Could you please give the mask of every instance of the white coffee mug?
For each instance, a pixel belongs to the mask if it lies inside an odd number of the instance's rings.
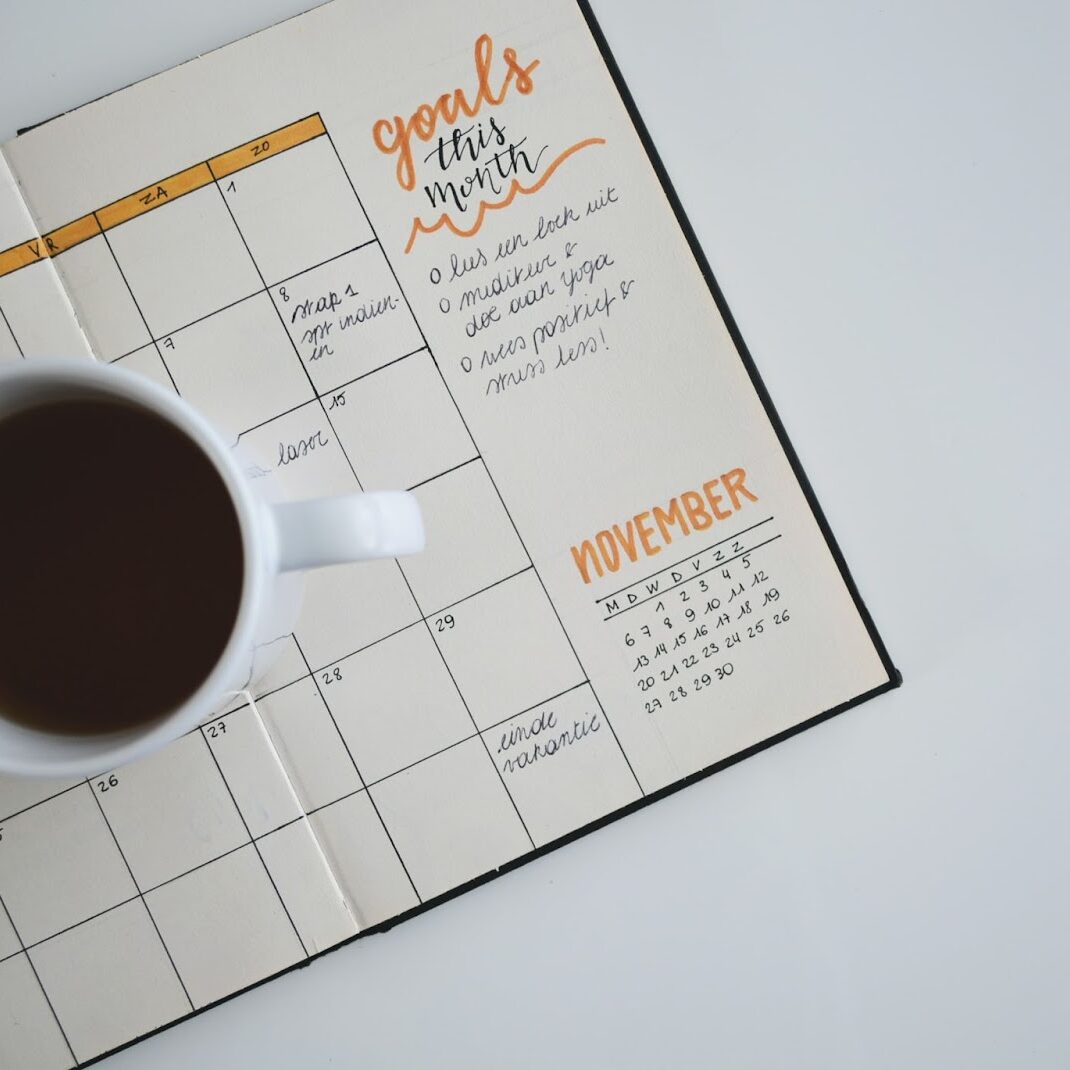
[[[9,719],[0,707],[0,773],[62,777],[91,775],[136,759],[202,723],[235,691],[250,687],[270,666],[281,644],[274,641],[292,630],[300,604],[301,570],[334,564],[417,553],[424,548],[424,530],[416,497],[406,492],[376,492],[294,502],[277,502],[273,478],[250,479],[238,448],[229,446],[203,416],[182,399],[137,374],[86,360],[41,359],[0,366],[0,421],[29,407],[53,401],[82,398],[116,399],[149,410],[182,431],[212,461],[231,498],[239,523],[244,562],[242,593],[233,629],[211,672],[186,702],[156,721],[114,733],[52,734]]]

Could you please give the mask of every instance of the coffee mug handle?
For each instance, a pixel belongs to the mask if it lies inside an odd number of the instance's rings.
[[[363,560],[414,554],[424,550],[425,538],[421,511],[415,496],[405,490],[356,494],[276,504],[269,507],[278,542],[280,571],[294,571]]]

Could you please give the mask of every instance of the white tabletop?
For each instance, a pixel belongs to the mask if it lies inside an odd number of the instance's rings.
[[[1065,1066],[1070,1059],[1068,926],[1066,647],[1070,364],[1068,138],[1070,8],[1057,3],[755,3],[603,0],[594,7],[905,683],[901,688],[376,938],[350,946],[111,1058],[108,1070],[226,1067],[718,1066],[744,1067]],[[28,0],[1,13],[0,137],[301,10],[309,0],[187,0],[182,5]]]

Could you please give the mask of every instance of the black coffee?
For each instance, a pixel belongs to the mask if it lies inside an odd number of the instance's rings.
[[[198,446],[162,418],[117,401],[89,399],[46,403],[0,419],[0,714],[41,730],[69,733],[105,733],[147,723],[172,711],[195,691],[215,665],[233,629],[242,589],[243,553],[237,515],[220,475]]]

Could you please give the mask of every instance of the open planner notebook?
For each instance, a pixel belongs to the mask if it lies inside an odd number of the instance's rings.
[[[574,0],[476,0],[392,6],[339,0],[56,119],[2,146],[0,180],[0,361],[69,353],[127,368],[179,393],[243,446],[251,480],[274,472],[292,497],[412,487],[426,512],[426,554],[311,573],[302,615],[266,680],[155,757],[78,782],[0,780],[0,1066],[37,1070],[81,1064],[353,938],[391,923],[898,682],[589,11]]]

